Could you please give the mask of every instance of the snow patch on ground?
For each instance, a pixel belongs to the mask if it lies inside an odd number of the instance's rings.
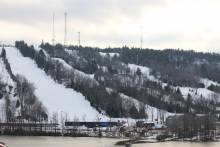
[[[1,99],[0,102],[0,122],[5,122],[6,120],[5,115],[6,117],[5,104],[5,99]]]
[[[70,55],[77,55],[77,51],[75,50],[71,50],[66,48],[64,49],[65,51],[66,52]]]
[[[7,70],[6,69],[5,65],[1,57],[0,60],[0,79],[1,83],[6,84],[5,90],[9,95],[10,102],[11,106],[10,107],[14,108],[16,104],[16,102],[18,99],[18,97],[14,96],[15,92],[16,84],[11,78]],[[5,117],[6,116],[5,111],[5,100],[4,95],[0,100],[0,122],[4,122],[6,120]],[[20,108],[14,109],[15,111],[15,115],[16,117],[19,113]],[[1,50],[0,48],[0,52],[1,54]],[[9,88],[10,87],[12,88]]]
[[[49,57],[49,55],[45,50],[38,46],[34,46],[34,51],[35,49],[38,53],[41,49],[42,50],[45,56],[48,57]]]
[[[134,105],[139,112],[142,104],[143,106],[143,103],[139,102],[139,101],[124,94],[121,93],[119,94],[122,99],[122,102],[123,106],[129,107],[129,108],[133,106]]]
[[[68,49],[66,48],[64,49],[66,53],[67,53],[74,58],[78,60],[80,60],[81,59],[79,55],[78,56],[78,51],[76,50]]]
[[[108,93],[111,94],[113,91],[114,93],[114,90],[110,88],[107,87],[105,88]]]
[[[122,102],[123,106],[127,107],[128,108],[129,108],[134,105],[135,106],[137,110],[141,110],[139,109],[143,106],[145,107],[145,111],[147,115],[147,120],[145,121],[149,122],[160,123],[164,123],[167,117],[174,115],[176,114],[172,113],[171,113],[165,110],[159,109],[151,106],[143,103],[132,97],[130,97],[126,95],[123,93],[119,93],[120,97],[122,98]],[[106,88],[107,91],[111,93],[113,90],[114,92],[114,90],[110,88]],[[134,122],[136,120],[132,119],[129,119],[130,122]],[[119,118],[118,120],[120,120]]]
[[[220,84],[217,82],[210,80],[206,78],[201,78],[200,81],[201,82],[205,85],[205,88],[207,88],[211,85],[220,86]]]
[[[9,86],[14,86],[12,87],[16,86],[14,82],[11,78],[5,67],[5,66],[1,58],[0,59],[0,78],[1,82],[7,84]]]
[[[52,58],[52,59],[61,63],[66,69],[71,70],[72,70],[72,67],[62,59],[60,58]]]
[[[0,60],[0,80],[2,83],[6,83],[8,78],[8,76],[5,72],[5,70],[2,60]],[[0,100],[0,122],[4,122],[6,118],[4,117],[6,116],[5,113],[5,100],[6,99],[2,98]]]
[[[167,117],[170,116],[174,115],[173,113],[169,113],[168,111],[156,108],[146,104],[145,105],[145,111],[147,115],[147,122],[164,123]],[[144,106],[144,103],[141,102],[137,100],[122,93],[120,93],[121,98],[122,97],[124,101],[123,100],[124,104],[123,102],[124,105],[130,105],[128,104],[131,102],[130,106],[131,105],[133,105],[138,109],[136,110],[140,110],[141,106]],[[128,103],[126,103],[127,101]]]
[[[118,53],[109,53],[99,52],[100,55],[104,57],[107,57],[109,54],[110,58],[112,58],[115,56],[118,57],[121,55]]]
[[[11,47],[7,47],[6,50],[7,57],[11,66],[12,70],[14,74],[19,74],[25,76],[28,80],[30,82],[34,83],[36,89],[35,93],[39,100],[43,102],[44,106],[45,105],[49,112],[49,116],[51,117],[54,112],[60,114],[64,113],[68,115],[68,118],[72,118],[77,117],[81,120],[82,119],[90,120],[91,121],[97,118],[97,116],[102,117],[106,117],[101,115],[90,105],[90,104],[81,93],[77,92],[72,89],[66,88],[61,84],[59,84],[55,82],[48,76],[47,76],[45,72],[38,68],[34,61],[29,58],[25,57],[23,57],[19,51],[15,48]]]
[[[153,107],[149,105],[145,105],[145,112],[147,113],[148,117],[148,121],[151,122],[163,122],[165,121],[167,117],[174,115],[176,114],[172,113],[171,113],[167,111]]]
[[[153,81],[159,82],[159,80],[154,77],[154,76],[150,74],[151,70],[151,69],[145,66],[141,66],[134,64],[128,64],[128,67],[132,70],[130,71],[136,72],[138,68],[141,70],[142,74],[150,80]]]
[[[183,87],[176,87],[176,89],[179,88],[184,98],[188,98],[187,97],[189,93],[192,97],[193,98],[200,98],[201,96],[205,98],[210,99],[215,93],[216,95],[216,93],[205,88],[199,88]],[[217,94],[218,96],[220,95],[218,94]]]
[[[94,80],[94,74],[87,74],[81,71],[74,68],[65,61],[63,59],[59,58],[52,58],[52,59],[61,63],[65,68],[69,70],[73,70],[75,73],[76,74],[77,74],[84,77],[89,78]]]

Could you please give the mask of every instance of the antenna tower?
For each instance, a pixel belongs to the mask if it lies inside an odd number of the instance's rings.
[[[64,35],[64,46],[66,46],[67,42],[67,12],[64,13],[65,17],[65,29],[64,32],[65,30]]]
[[[54,24],[55,14],[53,12],[53,18],[52,31],[52,44],[54,47],[55,43],[55,33]]]
[[[140,49],[144,48],[143,47],[143,27],[141,26],[140,30],[141,28],[140,32],[141,30],[140,39]]]
[[[79,31],[78,33],[78,46],[80,46],[81,40],[81,36],[79,35],[81,35]]]

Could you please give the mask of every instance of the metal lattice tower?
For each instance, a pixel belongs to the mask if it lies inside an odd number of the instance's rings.
[[[140,49],[144,48],[143,47],[143,27],[141,25],[140,30]],[[136,60],[136,64],[140,63],[139,62],[139,53],[137,52]]]
[[[141,33],[140,31],[140,49],[144,48],[143,47],[143,27],[141,25],[140,29]]]
[[[55,43],[55,33],[54,24],[55,14],[53,12],[53,20],[52,24],[53,22],[52,27],[52,44],[54,47]]]
[[[82,45],[79,43],[81,43],[81,39],[80,32],[78,32],[78,46]]]
[[[64,46],[68,45],[67,44],[67,12],[64,13],[65,17],[65,24],[64,37]]]

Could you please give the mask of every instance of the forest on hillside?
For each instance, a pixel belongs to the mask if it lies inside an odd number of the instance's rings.
[[[18,119],[24,119],[28,121],[40,121],[47,120],[48,118],[47,110],[42,103],[34,93],[35,89],[34,85],[27,80],[24,76],[20,75],[14,75],[11,69],[10,65],[6,56],[6,52],[4,48],[2,48],[0,59],[1,68],[5,67],[6,71],[5,72],[7,73],[1,73],[0,76],[0,99],[2,103],[2,101],[6,101],[4,105],[1,104],[1,112],[0,121],[10,122],[14,122]],[[4,74],[8,74],[8,75],[7,79],[5,79]],[[9,82],[9,78],[12,79],[11,83]]]
[[[42,43],[40,47],[43,49],[36,51],[33,46],[28,46],[24,41],[17,41],[16,46],[24,56],[32,59],[37,63],[38,67],[42,69],[56,81],[63,84],[67,87],[82,93],[89,101],[92,106],[96,108],[99,112],[103,112],[112,117],[146,118],[145,105],[151,106],[174,113],[214,113],[217,102],[217,94],[219,93],[220,89],[218,85],[211,85],[207,88],[212,91],[216,92],[216,95],[213,94],[209,100],[202,95],[195,99],[193,95],[188,94],[185,99],[180,89],[175,87],[179,86],[197,88],[204,88],[205,84],[198,79],[202,78],[206,78],[220,83],[220,76],[218,72],[220,69],[219,65],[220,61],[220,55],[212,53],[199,53],[192,51],[175,50],[171,49],[165,50],[140,49],[124,47],[122,48],[109,48],[105,49],[77,46],[69,46],[65,47],[60,44],[53,46],[48,43]],[[139,67],[134,70],[129,67],[129,64],[134,64],[140,66],[144,66],[150,68],[150,75],[156,78],[153,80],[151,79],[142,72]],[[61,59],[71,66],[71,70],[66,68],[63,64],[55,60],[55,58]],[[139,107],[135,106],[134,99],[140,103]],[[105,53],[107,56],[102,56],[100,52]],[[84,75],[78,73],[80,72],[84,73]],[[113,57],[110,53],[114,53]],[[127,98],[125,104],[125,97]]]

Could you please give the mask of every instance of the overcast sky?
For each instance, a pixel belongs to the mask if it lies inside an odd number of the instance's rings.
[[[175,48],[192,49],[201,51],[216,52],[220,52],[220,0],[0,0],[0,41],[5,42],[14,42],[14,40],[24,40],[30,43],[40,43],[42,40],[51,42],[52,36],[52,14],[55,13],[55,27],[56,41],[62,43],[64,39],[64,12],[67,11],[68,15],[68,44],[77,44],[77,32],[81,31],[81,39],[82,45],[104,47],[113,46],[122,46],[126,45],[132,47],[140,47],[140,40],[141,32],[143,32],[143,46],[147,48],[163,49],[164,48]]]

